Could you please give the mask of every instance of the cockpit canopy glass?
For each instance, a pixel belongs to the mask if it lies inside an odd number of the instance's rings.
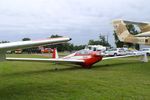
[[[82,55],[86,55],[91,54],[92,51],[90,50],[81,50],[77,52],[77,54]]]

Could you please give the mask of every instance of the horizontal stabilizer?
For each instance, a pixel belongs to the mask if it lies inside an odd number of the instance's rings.
[[[148,25],[150,23],[146,22],[140,22],[128,21],[124,20],[124,23],[128,24],[132,24],[141,25]]]
[[[137,37],[150,37],[150,31],[146,32],[135,35]]]
[[[83,60],[69,59],[63,59],[57,58],[59,59],[55,59],[51,58],[53,59],[39,58],[6,58],[6,60],[11,61],[29,61],[42,62],[64,62],[77,63],[82,63],[85,61]]]
[[[114,59],[119,58],[132,57],[134,55],[124,55],[126,56],[121,56],[109,57],[104,57],[102,60]]]

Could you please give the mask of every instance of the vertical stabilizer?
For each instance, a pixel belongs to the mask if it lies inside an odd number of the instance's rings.
[[[59,58],[58,53],[56,48],[53,49],[52,58],[56,59]]]
[[[115,32],[118,37],[120,41],[130,43],[144,44],[148,44],[149,39],[148,41],[147,38],[143,37],[136,37],[136,36],[131,34],[128,30],[127,28],[127,24],[132,24],[132,22],[129,23],[128,21],[120,20],[114,20],[113,22],[113,26],[115,30]]]
[[[129,39],[133,38],[132,39],[134,38],[133,35],[130,34],[126,26],[126,25],[123,20],[114,20],[113,23],[114,28],[117,35],[120,41],[124,42],[127,40],[125,39],[131,38]]]

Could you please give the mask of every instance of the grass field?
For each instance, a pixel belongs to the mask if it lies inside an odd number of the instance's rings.
[[[68,66],[61,64],[50,63],[32,62],[8,62],[10,61],[0,63],[0,100],[150,100],[150,63],[145,63],[139,62],[134,56],[129,58],[125,58],[110,60],[103,61],[96,64],[90,69],[84,69],[79,66],[69,64]],[[27,55],[17,55],[20,57],[42,57],[37,55]],[[15,55],[7,55],[10,56],[17,56]]]

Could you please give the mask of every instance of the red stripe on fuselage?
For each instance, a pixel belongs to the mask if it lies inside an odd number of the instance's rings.
[[[92,55],[91,54],[91,58],[85,58],[84,60],[85,62],[81,65],[85,68],[91,68],[92,65],[102,60],[103,57],[102,56]]]

